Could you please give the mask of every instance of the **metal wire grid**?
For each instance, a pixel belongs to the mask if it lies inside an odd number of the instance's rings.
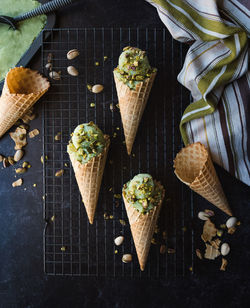
[[[50,34],[49,39],[43,41],[42,52],[42,64],[44,69],[49,52],[53,54],[53,69],[61,72],[61,81],[51,81],[52,86],[46,97],[43,115],[44,143],[44,156],[48,157],[44,164],[44,216],[46,223],[44,234],[44,272],[53,275],[63,275],[144,278],[161,278],[185,275],[193,265],[193,234],[187,223],[193,216],[193,204],[192,195],[189,190],[182,186],[173,173],[173,160],[182,145],[178,127],[182,112],[189,101],[188,93],[178,84],[176,77],[184,60],[182,46],[171,38],[165,29],[114,28],[86,29],[56,29],[44,31],[43,35]],[[119,110],[116,106],[117,98],[112,71],[117,64],[122,48],[128,45],[140,47],[148,52],[151,65],[158,68],[157,76],[139,128],[131,157],[126,152]],[[89,121],[94,121],[107,134],[111,135],[111,145],[105,170],[94,225],[89,225],[66,149],[71,133],[77,125]],[[166,196],[162,209],[158,225],[160,230],[155,235],[158,244],[151,247],[145,272],[140,272],[124,206],[121,200],[114,198],[114,194],[120,194],[122,185],[139,172],[148,172],[161,181],[166,189]],[[93,94],[86,89],[87,84],[103,84],[105,88],[101,94]],[[177,253],[160,255],[159,250],[160,243],[166,243],[168,248],[174,248]],[[66,59],[66,52],[76,47],[80,52],[80,56],[70,61]],[[79,77],[68,76],[66,69],[68,65],[74,65],[79,71]],[[133,262],[126,264],[122,263],[121,258],[124,253],[133,253]],[[126,238],[122,246],[115,247],[114,238],[121,234]],[[60,169],[64,169],[64,175],[59,178],[55,177],[55,172]],[[56,141],[53,137],[61,131],[61,141]],[[161,237],[163,231],[167,232],[167,241]],[[104,219],[104,213],[111,215],[111,219]],[[114,105],[114,110],[110,111],[110,104]],[[120,220],[124,220],[126,225],[121,225]],[[94,101],[95,107],[89,107]]]

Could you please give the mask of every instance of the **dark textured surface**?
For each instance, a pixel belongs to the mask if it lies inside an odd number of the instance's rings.
[[[248,307],[250,299],[249,281],[250,269],[250,226],[250,204],[249,188],[243,184],[237,181],[222,170],[217,168],[224,189],[233,210],[242,223],[236,234],[230,237],[232,252],[228,258],[229,262],[227,272],[220,272],[218,262],[198,261],[197,274],[191,274],[186,277],[173,280],[153,281],[105,280],[47,277],[43,274],[42,261],[42,232],[43,228],[42,213],[42,167],[40,161],[42,150],[41,135],[30,141],[26,149],[26,158],[34,167],[24,175],[24,185],[14,190],[10,188],[14,177],[14,168],[0,170],[0,228],[1,232],[0,249],[0,307],[6,308],[13,307],[155,307],[173,307],[177,305],[181,307]],[[58,13],[58,27],[110,26],[162,26],[155,10],[148,4],[143,1],[121,1],[111,0],[107,1],[86,0]],[[0,152],[6,155],[13,154],[13,144],[8,135],[0,140]],[[39,117],[31,124],[33,128],[41,128],[41,103],[35,107]],[[195,220],[194,226],[191,221],[189,227],[193,226],[198,245],[201,225],[199,221]],[[29,66],[35,68],[40,68],[40,57],[38,53]],[[204,200],[198,199],[196,211],[209,206]],[[224,222],[225,216],[216,211],[219,224]],[[36,188],[32,186],[33,182],[37,184]]]

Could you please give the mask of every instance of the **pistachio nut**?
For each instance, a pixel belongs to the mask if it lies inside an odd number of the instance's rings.
[[[51,71],[49,74],[49,77],[52,79],[56,80],[60,80],[61,78],[60,74],[59,73],[55,71]]]
[[[6,168],[10,165],[9,164],[8,158],[5,157],[3,160],[3,167]]]
[[[67,69],[68,74],[72,76],[78,76],[79,74],[77,69],[73,66],[68,66]]]
[[[14,165],[15,163],[15,161],[13,157],[11,156],[9,156],[8,159],[8,161],[10,165]]]
[[[231,228],[235,226],[237,222],[237,218],[235,217],[231,217],[227,220],[226,224],[227,228]]]
[[[71,49],[73,50],[69,50],[67,54],[67,59],[70,60],[71,60],[77,57],[77,55],[78,57],[80,53],[79,52],[77,49]]]
[[[92,92],[97,94],[98,93],[102,92],[104,88],[103,85],[99,84],[97,84],[92,87]]]
[[[198,213],[198,218],[205,221],[206,220],[208,220],[210,216],[206,213],[202,211]]]
[[[56,178],[57,177],[59,177],[63,175],[64,171],[63,169],[59,170],[55,173]]]
[[[22,174],[26,172],[28,170],[25,168],[18,168],[15,170],[17,174]]]
[[[19,149],[20,150],[17,150],[14,156],[14,161],[17,162],[21,160],[24,154],[24,151]]]
[[[52,63],[47,63],[45,66],[45,67],[47,70],[51,70],[52,68]]]
[[[124,263],[128,263],[132,261],[132,255],[130,254],[124,254],[122,257],[122,262]]]
[[[119,236],[115,238],[114,241],[115,245],[119,246],[123,243],[124,239],[124,237],[123,236]]]
[[[23,182],[23,180],[21,179],[19,179],[17,180],[12,183],[12,187],[14,187],[21,186]]]
[[[223,243],[221,246],[221,254],[224,256],[228,255],[230,251],[230,247],[228,243]]]

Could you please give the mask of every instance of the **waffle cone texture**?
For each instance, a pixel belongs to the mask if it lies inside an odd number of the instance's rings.
[[[133,239],[135,246],[138,259],[140,266],[141,271],[144,271],[146,265],[148,254],[150,249],[151,243],[161,208],[163,199],[165,195],[165,191],[161,184],[158,181],[157,183],[162,189],[162,198],[160,202],[148,213],[144,214],[141,213],[132,206],[126,199],[125,193],[123,191],[123,198],[128,218]]]
[[[18,119],[20,119],[37,101],[49,88],[50,85],[46,78],[45,78],[36,71],[31,70],[27,68],[17,67],[10,70],[6,76],[2,93],[0,100],[0,137],[2,137],[6,131],[12,127]]]
[[[139,125],[153,84],[157,72],[151,74],[151,77],[146,79],[138,84],[137,85],[135,90],[130,89],[128,86],[121,81],[114,75],[114,78],[118,97],[119,105],[125,138],[128,155],[130,155],[132,150],[133,145]]]
[[[102,153],[88,161],[87,163],[83,164],[78,161],[70,154],[70,159],[72,164],[76,179],[82,198],[87,214],[90,224],[93,224],[97,203],[105,165],[108,151],[110,143],[110,139],[108,135],[103,135],[106,141],[106,145]]]
[[[194,191],[199,194],[213,204],[230,216],[232,216],[232,212],[225,196],[219,180],[214,167],[211,157],[209,153],[203,144],[198,142],[193,144],[189,145],[181,150],[177,155],[174,161],[175,174],[181,181],[187,185]]]

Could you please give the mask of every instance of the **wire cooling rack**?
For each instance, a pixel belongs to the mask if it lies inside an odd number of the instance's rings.
[[[173,40],[165,29],[114,28],[89,29],[56,29],[44,31],[43,36],[49,35],[49,40],[44,38],[42,48],[42,63],[44,73],[48,75],[45,67],[49,53],[53,56],[53,70],[61,72],[61,80],[51,80],[52,86],[46,97],[43,114],[44,142],[44,170],[44,216],[46,223],[44,234],[44,272],[52,275],[93,276],[143,278],[164,278],[185,275],[193,265],[193,234],[188,225],[193,215],[192,193],[178,181],[173,173],[173,159],[182,146],[179,130],[179,123],[183,110],[189,102],[189,95],[176,80],[177,75],[181,68],[185,53],[181,44]],[[131,156],[127,156],[119,110],[116,106],[118,102],[112,72],[118,61],[119,56],[123,48],[128,45],[135,46],[147,51],[151,65],[158,68],[157,76],[139,128]],[[89,224],[66,149],[71,134],[77,124],[93,121],[107,134],[111,135],[111,144],[99,198],[94,224]],[[121,194],[122,185],[136,174],[146,171],[162,183],[166,190],[166,195],[149,255],[145,272],[140,272],[139,266],[124,206],[121,199],[115,198],[114,194]],[[87,90],[86,84],[104,84],[104,91],[99,94],[94,94]],[[66,57],[67,52],[75,47],[80,51],[80,55],[70,62]],[[79,77],[74,77],[67,74],[68,65],[74,65],[79,71]],[[133,261],[127,265],[121,262],[123,253],[132,253]],[[124,234],[124,243],[117,248],[114,244],[114,238]],[[163,255],[159,252],[161,244],[165,244],[169,251]],[[61,169],[65,170],[63,177],[55,177],[55,172]],[[60,140],[53,139],[58,132],[62,133]]]

